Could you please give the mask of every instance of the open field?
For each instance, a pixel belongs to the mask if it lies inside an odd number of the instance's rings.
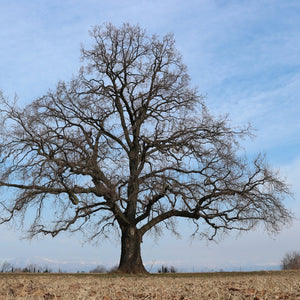
[[[13,299],[96,299],[102,300],[157,299],[176,299],[180,300],[195,299],[250,299],[254,300],[265,299],[300,299],[300,271],[274,271],[272,272],[210,273],[184,274],[158,274],[146,276],[131,276],[88,274],[10,274],[4,273],[0,274],[0,300]]]

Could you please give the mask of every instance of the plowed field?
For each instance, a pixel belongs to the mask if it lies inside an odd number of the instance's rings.
[[[250,299],[254,300],[267,299],[300,299],[300,271],[287,271],[283,272],[263,272],[241,273],[211,273],[160,275],[138,276],[132,276],[88,274],[0,274],[0,300],[15,299],[100,299],[106,300],[151,299],[176,299],[180,300],[195,299]]]

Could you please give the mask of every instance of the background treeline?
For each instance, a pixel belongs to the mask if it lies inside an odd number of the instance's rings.
[[[15,267],[11,262],[4,261],[0,266],[0,273],[17,273],[21,272],[30,273],[53,273],[52,269],[47,266],[42,267],[36,264],[30,264],[24,267]],[[293,252],[286,253],[281,262],[281,269],[284,270],[300,269],[300,252],[295,251]],[[99,265],[88,272],[90,273],[109,273],[117,271],[118,266],[114,266],[111,268],[107,268],[103,265]],[[177,273],[176,267],[163,265],[157,269],[157,273]],[[68,273],[60,269],[59,268],[58,273]],[[87,273],[84,271],[77,271],[77,273]]]
[[[0,265],[0,273],[22,273],[20,272],[29,273],[62,273],[69,273],[60,269],[57,272],[46,266],[43,267],[36,264],[28,264],[27,266],[23,267],[17,267],[12,264],[12,263],[5,261]],[[103,265],[99,265],[89,271],[89,273],[109,273],[116,272],[118,268],[118,266],[117,265],[110,268],[107,268]],[[167,266],[163,265],[156,271],[159,273],[175,273],[178,271],[172,266]],[[84,271],[77,271],[77,273],[87,273]]]
[[[44,266],[44,267],[34,264],[30,264],[24,267],[17,267],[13,265],[13,264],[6,261],[4,261],[0,266],[0,272],[2,273],[6,273],[10,272],[15,273],[19,272],[34,273],[49,273],[53,271],[47,266]]]

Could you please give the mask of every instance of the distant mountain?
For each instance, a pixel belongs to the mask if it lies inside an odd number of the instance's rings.
[[[7,262],[11,264],[16,268],[24,268],[29,266],[39,268],[37,269],[44,270],[46,269],[52,272],[66,272],[70,273],[85,272],[89,272],[94,269],[98,266],[103,266],[107,268],[105,269],[110,269],[116,265],[117,263],[113,265],[107,265],[101,261],[89,260],[82,260],[78,259],[70,260],[58,260],[50,258],[36,256],[31,258],[22,258],[7,260]],[[219,266],[221,267],[215,266],[211,267],[205,266],[186,266],[178,265],[175,263],[169,262],[165,264],[146,264],[145,266],[150,272],[155,273],[164,265],[168,267],[174,267],[177,272],[218,272],[222,271],[226,272],[253,271],[263,271],[280,270],[280,264],[253,265],[249,265],[237,266],[233,265]],[[0,261],[0,265],[4,262]]]
[[[280,265],[249,265],[245,266],[231,266],[221,267],[217,268],[217,267],[212,268],[208,267],[194,267],[182,268],[178,268],[178,272],[241,272],[262,271],[272,271],[281,270]]]
[[[104,263],[96,261],[80,260],[68,260],[70,261],[62,260],[57,260],[49,258],[43,257],[38,257],[36,256],[31,258],[21,258],[9,260],[7,261],[17,268],[22,268],[35,265],[41,269],[47,269],[53,272],[60,272],[58,271],[65,272],[73,273],[82,272],[88,272],[98,266]],[[113,266],[107,266],[109,268]]]

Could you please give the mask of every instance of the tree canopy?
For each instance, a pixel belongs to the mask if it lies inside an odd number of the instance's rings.
[[[120,27],[107,24],[94,27],[91,33],[95,45],[89,49],[82,48],[83,65],[78,75],[69,82],[59,82],[56,87],[24,107],[20,107],[2,95],[0,105],[2,124],[0,136],[0,190],[10,189],[11,193],[0,193],[0,223],[9,222],[19,217],[23,218],[28,210],[34,209],[35,213],[28,231],[31,237],[40,234],[50,234],[55,237],[59,232],[81,230],[94,239],[109,234],[110,227],[117,227],[121,234],[121,256],[119,270],[125,272],[145,272],[140,253],[140,244],[146,232],[164,227],[175,232],[176,218],[184,218],[193,222],[195,226],[192,233],[198,233],[212,239],[220,232],[232,230],[250,230],[259,223],[265,224],[267,229],[275,232],[292,217],[282,202],[289,193],[288,185],[266,163],[264,157],[260,154],[252,161],[243,155],[239,144],[239,140],[251,134],[250,128],[233,128],[226,117],[213,117],[205,106],[204,98],[192,85],[181,55],[176,49],[173,34],[168,34],[161,38],[155,35],[150,36],[141,27],[125,24]]]

